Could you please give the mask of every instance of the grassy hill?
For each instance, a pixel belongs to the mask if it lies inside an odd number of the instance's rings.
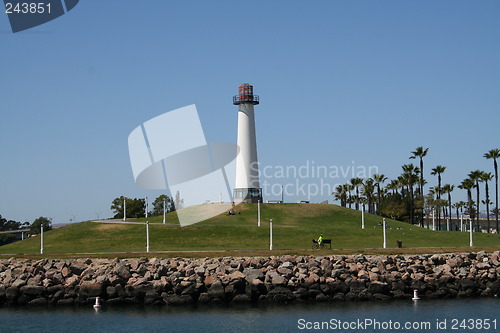
[[[269,219],[273,219],[273,242],[274,250],[286,250],[292,253],[302,249],[311,249],[312,239],[323,233],[325,237],[333,240],[332,247],[336,249],[353,249],[382,248],[383,240],[382,227],[378,226],[382,218],[369,214],[365,214],[365,230],[361,229],[361,212],[333,205],[309,204],[261,204],[262,227],[257,227],[257,204],[244,204],[237,207],[236,211],[242,213],[232,216],[220,215],[200,223],[180,228],[175,211],[167,215],[167,224],[162,224],[162,216],[150,217],[150,251],[182,251],[269,250]],[[146,229],[144,225],[137,224],[81,222],[55,229],[44,234],[44,249],[46,255],[69,253],[102,253],[145,252],[146,236]],[[387,247],[396,248],[396,240],[403,240],[403,247],[468,247],[470,234],[462,232],[436,232],[392,220],[387,220],[389,228],[387,232]],[[25,254],[38,254],[40,250],[40,241],[38,236],[0,247],[0,255]],[[500,247],[500,235],[484,234],[475,233],[474,245],[485,247]],[[146,219],[131,219],[130,222],[144,222]]]

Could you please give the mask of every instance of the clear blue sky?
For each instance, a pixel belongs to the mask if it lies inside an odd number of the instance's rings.
[[[439,164],[447,166],[442,182],[457,184],[475,169],[493,171],[492,162],[481,157],[489,149],[499,148],[500,62],[500,1],[268,1],[176,1],[82,0],[71,12],[55,20],[25,32],[12,33],[5,13],[0,13],[1,66],[0,83],[0,214],[6,218],[30,222],[40,215],[50,217],[57,223],[95,218],[111,216],[110,206],[113,198],[120,196],[156,198],[161,192],[141,189],[134,183],[128,155],[127,139],[130,132],[145,121],[170,110],[196,103],[208,141],[236,141],[237,107],[231,104],[238,85],[247,82],[253,84],[262,102],[255,108],[259,159],[263,166],[303,166],[308,162],[327,167],[377,166],[380,172],[393,179],[401,173],[401,165],[416,161],[407,159],[416,146],[429,147],[425,175],[431,186],[436,182],[429,170]],[[315,202],[333,198],[325,193],[309,198]],[[346,182],[350,177],[322,181],[333,184]],[[322,179],[311,177],[301,182],[320,184]],[[281,184],[295,181],[275,178],[266,181]],[[463,191],[455,190],[454,197],[465,199]],[[285,199],[296,201],[305,198],[300,194]],[[279,199],[271,195],[264,199]]]

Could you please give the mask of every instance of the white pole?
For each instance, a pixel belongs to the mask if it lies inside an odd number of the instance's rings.
[[[150,245],[149,234],[149,223],[150,222],[146,221],[146,252],[150,253],[150,247],[149,243]]]
[[[462,231],[464,231],[463,220],[463,214],[461,214],[460,217],[460,231],[464,232]]]
[[[167,223],[166,222],[166,202],[164,198],[163,203],[163,224]]]
[[[146,197],[146,207],[145,218],[148,218],[148,197]]]
[[[43,233],[44,235],[43,224],[41,227],[41,233],[40,242],[41,240],[40,254],[43,254],[44,252],[44,240],[43,235],[44,237]]]
[[[123,221],[126,221],[126,199],[124,199],[123,207],[124,213]]]
[[[272,218],[270,221],[270,250],[273,250],[273,235],[272,233],[273,229],[272,224],[273,226],[272,222]]]
[[[383,248],[385,249],[387,247],[386,238],[386,220],[387,219],[383,218],[383,239],[384,237]]]
[[[470,245],[471,247],[474,246],[473,243],[473,232],[472,219],[469,218],[470,224]]]
[[[258,200],[258,227],[262,226],[261,225],[261,221],[260,206],[260,200]]]
[[[362,229],[365,229],[365,222],[364,215],[365,209],[363,204],[362,209]]]
[[[447,218],[447,231],[450,231],[450,218]]]
[[[432,215],[433,227],[433,231],[436,231],[435,215],[435,210],[433,207],[432,211]]]

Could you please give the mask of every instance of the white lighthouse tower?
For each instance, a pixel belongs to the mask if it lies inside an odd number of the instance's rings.
[[[253,86],[247,83],[239,85],[239,94],[233,97],[233,105],[239,105],[238,116],[238,125],[237,144],[239,149],[239,153],[236,160],[236,181],[233,196],[234,203],[246,202],[244,203],[253,203],[262,202],[262,189],[260,188],[258,164],[257,154],[255,125],[254,114],[254,105],[259,104],[259,97],[253,94]]]

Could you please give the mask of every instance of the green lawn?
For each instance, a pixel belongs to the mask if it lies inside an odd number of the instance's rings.
[[[244,204],[235,209],[242,213],[232,216],[220,215],[206,221],[186,227],[179,227],[176,212],[167,214],[167,225],[162,224],[162,216],[150,217],[150,251],[186,251],[269,250],[269,219],[273,219],[273,245],[275,250],[292,250],[311,249],[311,240],[323,233],[325,238],[332,238],[334,249],[355,249],[382,248],[383,240],[383,229],[378,225],[383,219],[369,214],[365,215],[365,229],[361,230],[361,212],[333,205],[307,204],[261,204],[262,227],[257,227],[257,204]],[[144,225],[112,224],[82,222],[55,229],[44,234],[44,254],[144,252],[146,244],[146,229]],[[392,220],[387,220],[390,229],[387,230],[387,247],[396,248],[396,240],[403,240],[403,248],[430,247],[469,247],[469,234],[461,232],[436,232]],[[0,247],[0,254],[38,254],[40,250],[40,241],[38,236]],[[475,233],[473,245],[485,247],[500,247],[500,235],[484,234]],[[129,221],[144,222],[146,219],[130,219]]]

